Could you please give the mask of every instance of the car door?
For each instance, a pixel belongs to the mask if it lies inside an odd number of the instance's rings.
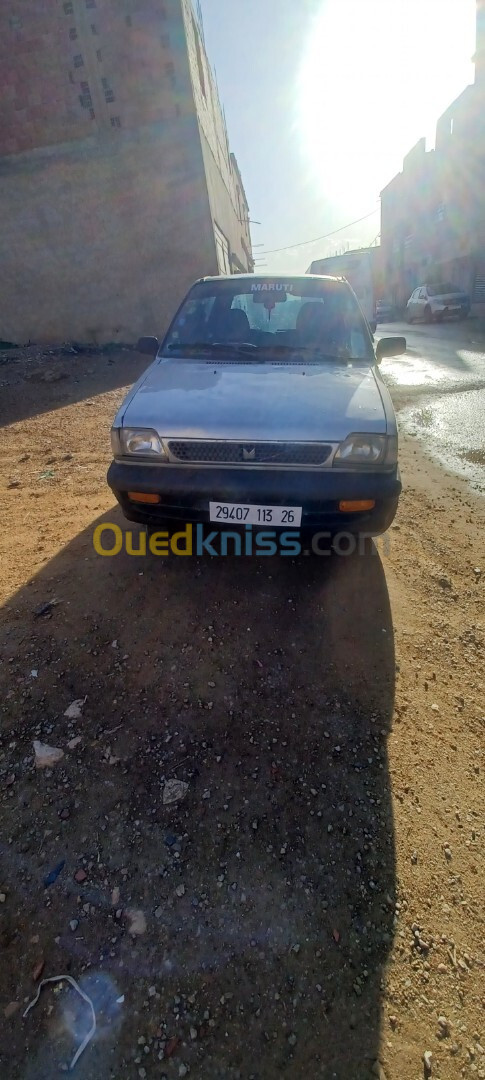
[[[427,302],[427,292],[426,287],[421,287],[417,292],[415,304],[415,309],[414,313],[416,317],[423,319],[424,317],[424,312]]]
[[[411,317],[415,317],[417,314],[417,307],[416,303],[419,290],[415,289],[411,295],[407,305],[409,313]]]

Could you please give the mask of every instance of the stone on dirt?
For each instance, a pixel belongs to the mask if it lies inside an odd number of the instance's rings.
[[[12,1001],[6,1005],[4,1009],[4,1015],[6,1019],[10,1018],[17,1012],[20,1007],[20,1003],[18,1002]]]
[[[126,914],[130,924],[128,928],[130,934],[134,936],[139,936],[145,933],[147,928],[146,918],[142,910],[136,909],[127,909]]]
[[[35,764],[37,768],[49,768],[64,757],[64,751],[60,748],[56,747],[52,747],[37,740],[34,740],[33,744],[35,756]]]
[[[75,699],[68,707],[64,712],[64,716],[69,719],[74,720],[81,718],[83,705],[85,704],[86,698],[81,699]]]
[[[162,799],[164,805],[170,805],[181,801],[186,795],[189,786],[187,782],[174,778],[168,780],[164,783]]]

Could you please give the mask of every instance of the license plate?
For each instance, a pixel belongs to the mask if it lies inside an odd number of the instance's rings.
[[[263,526],[298,527],[301,523],[302,507],[289,507],[246,504],[241,504],[210,502],[209,507],[210,521],[222,524],[247,524]]]

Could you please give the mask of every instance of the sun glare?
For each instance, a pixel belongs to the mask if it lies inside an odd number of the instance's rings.
[[[401,167],[402,157],[423,134],[432,140],[436,119],[473,77],[475,0],[322,0],[321,9],[310,32],[300,71],[298,102],[298,125],[304,159],[314,181],[335,206],[347,211],[371,209],[381,189]]]

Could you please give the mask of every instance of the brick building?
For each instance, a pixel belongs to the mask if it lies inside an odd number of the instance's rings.
[[[485,1],[477,0],[477,45],[475,57],[475,81],[463,91],[437,121],[434,151],[426,151],[425,139],[421,139],[405,157],[402,170],[381,193],[381,245],[383,269],[389,294],[399,306],[403,306],[416,286],[427,281],[450,281],[469,292],[475,312],[485,313]]]
[[[189,0],[12,0],[0,11],[0,201],[3,223],[0,244],[0,338],[16,341],[133,340],[139,332],[160,332],[193,278],[210,273],[252,270],[248,207],[236,160],[230,151],[223,112],[205,50],[201,25]]]

